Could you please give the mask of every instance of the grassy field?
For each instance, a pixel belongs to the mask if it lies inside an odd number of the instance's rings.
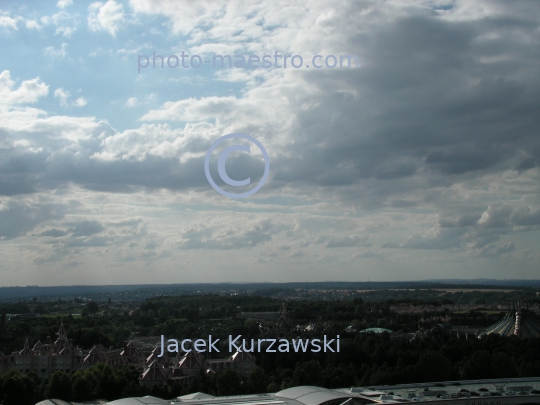
[[[501,313],[502,312],[506,312],[502,310],[480,310],[476,311],[475,309],[475,312],[482,313],[488,315],[497,315]],[[456,314],[467,314],[470,312],[466,310],[462,311],[454,311],[451,313]]]
[[[507,293],[516,291],[518,290],[500,289],[475,289],[460,288],[456,289],[435,289],[433,290],[438,291],[450,293],[471,292],[503,292]]]
[[[479,292],[483,293],[496,292],[513,292],[519,290],[501,289],[495,289],[487,288],[483,289],[475,288],[452,288],[448,289],[440,288],[435,288],[431,289],[388,289],[388,291],[408,291],[412,292],[417,291],[437,291],[450,293],[471,292]],[[381,290],[357,290],[358,293],[365,293],[369,292],[380,291]],[[540,293],[536,294],[540,295]]]
[[[42,315],[42,317],[53,318],[61,317],[65,317],[69,316],[69,313],[48,313],[50,314],[46,314]],[[75,319],[75,317],[79,317],[82,315],[80,314],[71,314]]]

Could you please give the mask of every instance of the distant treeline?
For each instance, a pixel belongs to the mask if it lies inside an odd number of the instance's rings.
[[[433,305],[456,304],[476,304],[480,306],[492,304],[498,304],[517,305],[518,300],[523,304],[535,302],[539,298],[534,290],[526,289],[527,290],[492,291],[486,290],[449,292],[430,289],[418,289],[414,290],[378,290],[360,293],[361,298],[366,301],[387,301],[391,304],[404,303],[409,303],[417,305],[429,304]]]
[[[356,289],[360,290],[405,288],[409,289],[460,288],[475,288],[482,289],[497,288],[522,289],[526,290],[540,287],[540,280],[478,280],[478,282],[463,280],[454,283],[449,280],[442,282],[433,281],[387,282],[302,282],[280,283],[223,283],[175,284],[135,285],[71,286],[62,286],[40,287],[36,286],[16,287],[0,287],[0,301],[10,301],[28,299],[35,297],[42,299],[54,297],[96,295],[119,292],[133,292],[178,295],[189,293],[207,293],[219,291],[238,290],[243,291],[250,290],[262,295],[267,295],[271,291],[280,291],[300,289],[326,289],[331,290]]]

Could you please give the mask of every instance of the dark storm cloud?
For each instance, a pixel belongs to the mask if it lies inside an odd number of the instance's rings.
[[[63,211],[65,207],[55,204],[42,204],[24,203],[13,201],[8,201],[0,206],[0,239],[10,239],[22,236],[33,229],[39,224],[52,219],[60,219],[64,216]]]
[[[516,165],[515,170],[516,170],[520,173],[533,168],[536,167],[536,159],[533,157],[528,157],[523,159]]]
[[[535,135],[540,124],[540,81],[535,68],[540,61],[539,53],[540,37],[538,20],[527,14],[491,17],[461,21],[446,21],[433,11],[410,11],[410,15],[395,17],[395,23],[366,27],[355,26],[363,32],[351,35],[349,45],[361,58],[363,65],[359,70],[308,72],[308,82],[319,89],[322,95],[316,107],[298,113],[298,126],[307,141],[298,147],[298,157],[281,160],[274,179],[285,182],[310,182],[320,186],[362,184],[367,179],[389,180],[398,177],[412,190],[426,187],[428,182],[432,184],[446,182],[446,187],[461,180],[460,175],[481,175],[514,167],[519,173],[535,167],[535,157],[522,158],[522,154],[534,152],[540,148],[540,137]],[[379,206],[394,193],[402,193],[402,188],[388,182],[389,187],[379,187],[376,193],[363,193],[359,201],[367,209],[376,201]],[[514,3],[512,9],[524,4]],[[536,8],[527,2],[526,8]]]
[[[32,261],[36,264],[50,263],[60,261],[77,252],[85,251],[86,248],[99,248],[111,246],[121,246],[129,244],[135,246],[134,241],[147,235],[145,221],[140,218],[127,218],[122,220],[99,222],[101,221],[83,219],[75,221],[65,221],[61,224],[67,228],[65,231],[60,229],[54,228],[44,231],[35,236],[46,237],[45,242],[49,247],[48,254],[37,258]]]
[[[51,163],[48,175],[52,185],[71,181],[91,190],[113,192],[130,192],[138,190],[142,187],[150,189],[160,188],[173,189],[180,189],[197,186],[207,183],[204,173],[203,159],[191,159],[183,164],[179,163],[177,158],[165,158],[150,156],[143,161],[128,161],[124,160],[106,161],[101,161],[94,159],[74,158],[70,156]]]
[[[189,227],[181,231],[181,239],[179,242],[179,248],[184,249],[211,249],[226,250],[235,249],[252,248],[260,244],[271,241],[274,234],[278,232],[278,229],[271,220],[263,220],[242,229],[230,228],[223,229],[224,227],[215,228],[207,226]]]
[[[461,249],[473,242],[472,248],[482,248],[488,244],[499,240],[499,235],[488,231],[484,232],[472,231],[462,228],[435,228],[423,234],[417,234],[409,236],[403,243],[396,243],[390,242],[383,245],[386,248],[392,248],[442,250],[451,249]]]
[[[49,229],[51,230],[44,231],[38,234],[37,236],[42,237],[51,237],[56,238],[64,236],[68,234],[68,232],[62,230],[56,229]]]
[[[416,164],[408,163],[397,163],[393,165],[389,165],[389,167],[385,167],[379,168],[379,172],[375,174],[376,179],[385,180],[394,179],[404,177],[412,176],[417,170]]]
[[[425,162],[439,171],[444,174],[461,174],[469,171],[473,171],[488,168],[496,163],[501,159],[497,152],[482,150],[478,150],[476,151],[465,151],[447,152],[447,153],[440,151],[430,153],[426,158]]]
[[[481,217],[481,212],[479,213],[471,213],[461,214],[456,217],[443,217],[439,218],[439,226],[444,228],[449,227],[453,228],[456,227],[463,227],[472,226],[476,224]]]
[[[75,237],[90,236],[102,232],[104,229],[103,225],[97,221],[84,220],[74,223],[66,223],[73,226],[68,229],[68,233]]]
[[[46,162],[47,154],[42,152],[38,153],[28,153],[24,150],[13,148],[7,149],[0,149],[0,195],[11,196],[15,195],[32,193],[37,191],[37,176],[46,169]]]
[[[514,210],[510,217],[511,222],[517,226],[540,226],[540,209],[536,209],[534,210],[529,207],[523,207],[518,209]]]
[[[9,176],[5,175],[0,179],[0,195],[8,196],[12,196],[22,194],[27,194],[34,193],[36,190],[37,192],[35,179],[29,179],[24,175]]]
[[[359,246],[361,245],[364,246],[371,246],[367,241],[369,237],[363,237],[356,235],[346,236],[342,238],[337,239],[333,238],[328,241],[325,246],[327,248],[352,247]]]
[[[64,143],[59,151],[50,149],[37,154],[28,152],[21,148],[14,149],[9,153],[0,154],[0,163],[3,163],[0,172],[0,195],[12,195],[32,193],[41,190],[52,189],[67,183],[74,183],[91,190],[110,192],[135,192],[142,188],[151,189],[166,189],[177,190],[196,187],[208,187],[208,182],[204,173],[204,156],[189,159],[181,163],[177,157],[165,157],[148,154],[143,160],[129,159],[101,160],[92,156],[100,150],[99,142],[87,141],[73,149],[68,142]],[[250,176],[252,182],[256,182],[262,175],[264,167],[262,161],[253,156],[243,155],[231,155],[227,160],[226,166],[228,175],[234,179],[243,179]],[[224,184],[217,174],[217,154],[212,158],[211,174],[220,186]],[[211,144],[210,140],[205,140],[207,150]],[[190,149],[182,152],[196,152]],[[201,148],[197,142],[196,149]]]
[[[412,235],[402,242],[387,242],[382,246],[386,248],[429,249],[443,250],[448,249],[468,249],[471,253],[481,256],[494,256],[509,253],[515,250],[515,242],[509,242],[500,244],[501,236],[511,234],[516,228],[523,231],[540,229],[540,209],[523,206],[515,208],[502,204],[490,205],[484,212],[469,213],[440,216],[437,226],[426,232]]]

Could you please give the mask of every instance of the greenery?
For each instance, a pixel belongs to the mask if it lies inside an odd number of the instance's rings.
[[[80,371],[70,374],[58,371],[47,378],[39,379],[35,373],[23,374],[13,370],[0,377],[0,399],[3,399],[2,405],[31,405],[46,398],[54,398],[66,400],[82,401],[101,398],[106,398],[110,400],[118,399],[126,396],[147,395],[146,391],[138,383],[139,372],[131,366],[121,366],[113,369],[107,365],[101,364],[84,371]]]
[[[316,385],[329,388],[464,379],[539,376],[540,372],[540,339],[523,340],[492,335],[478,339],[472,336],[466,339],[444,334],[427,334],[412,340],[393,338],[386,333],[376,335],[357,332],[362,329],[375,326],[412,333],[420,329],[428,330],[445,320],[455,325],[489,325],[501,317],[502,312],[464,311],[454,313],[441,307],[450,299],[446,297],[438,301],[425,301],[409,297],[377,301],[366,300],[360,297],[345,301],[300,300],[289,302],[287,308],[292,321],[289,328],[276,328],[273,322],[260,323],[253,320],[236,319],[239,312],[275,312],[281,309],[283,301],[263,296],[224,296],[207,294],[175,297],[158,297],[146,300],[134,311],[112,310],[112,302],[87,303],[81,317],[63,317],[69,340],[75,345],[87,349],[96,344],[118,348],[126,341],[141,336],[165,336],[179,338],[199,338],[210,334],[215,338],[226,339],[228,335],[242,335],[247,338],[284,336],[290,338],[302,338],[341,335],[341,349],[340,353],[256,353],[257,366],[246,379],[229,369],[213,375],[203,375],[193,386],[159,385],[149,388],[141,386],[138,379],[141,372],[131,366],[111,367],[101,364],[84,371],[69,373],[57,372],[42,380],[35,373],[23,374],[13,371],[0,375],[0,404],[30,405],[46,398],[82,401],[100,398],[112,400],[124,397],[148,395],[167,398],[198,391],[220,395],[272,392],[298,385]],[[36,303],[34,307],[47,316],[14,320],[7,323],[7,338],[0,339],[1,350],[7,354],[22,348],[27,337],[32,344],[40,340],[55,339],[62,318],[52,315],[54,304]],[[407,302],[414,305],[436,304],[431,312],[400,314],[392,311],[390,306]],[[29,303],[10,303],[10,308],[12,313],[21,313]],[[315,324],[315,331],[308,332],[302,327],[308,324]],[[456,293],[453,298],[462,299],[468,293]]]

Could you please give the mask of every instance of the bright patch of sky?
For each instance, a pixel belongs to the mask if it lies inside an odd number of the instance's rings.
[[[165,68],[160,68],[160,58],[156,59],[156,68],[150,67],[138,74],[138,55],[177,55],[183,50],[189,55],[192,44],[188,35],[170,33],[170,21],[165,16],[136,13],[127,5],[117,2],[31,2],[6,1],[2,3],[1,9],[3,21],[0,25],[0,34],[3,39],[3,52],[9,56],[2,61],[2,69],[17,73],[16,79],[40,77],[43,82],[50,86],[51,91],[48,97],[40,98],[33,106],[55,114],[69,114],[75,116],[92,116],[108,122],[119,131],[131,128],[146,110],[159,107],[166,101],[198,97],[240,95],[245,83],[217,80],[215,74],[219,72],[207,66],[197,69],[170,68],[165,62]],[[53,97],[54,92],[59,89],[70,94],[67,99]],[[100,12],[108,4],[108,10]]]

